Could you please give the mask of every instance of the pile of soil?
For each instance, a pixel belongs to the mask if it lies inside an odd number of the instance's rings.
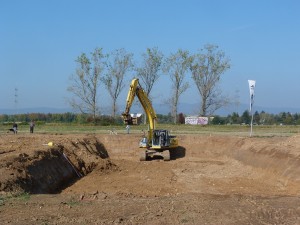
[[[167,162],[159,159],[144,162],[140,162],[138,143],[141,136],[133,134],[103,135],[53,135],[37,134],[5,134],[0,136],[0,216],[3,224],[300,224],[300,137],[269,137],[265,138],[204,135],[178,135],[180,147],[171,152],[171,161]]]

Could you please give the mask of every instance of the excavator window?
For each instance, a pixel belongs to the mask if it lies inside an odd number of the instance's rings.
[[[169,139],[168,132],[165,130],[155,130],[153,133],[153,144],[157,145],[168,146],[169,144]]]

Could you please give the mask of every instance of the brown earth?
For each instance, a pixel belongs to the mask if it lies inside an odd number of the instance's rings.
[[[24,134],[0,134],[0,224],[199,224],[300,224],[300,136],[286,137],[252,137],[197,135],[178,135],[180,147],[171,153],[171,161],[167,162],[160,159],[144,162],[139,161],[139,149],[137,145],[141,135],[134,134],[103,135],[72,135]],[[48,146],[48,142],[53,142],[54,146]]]

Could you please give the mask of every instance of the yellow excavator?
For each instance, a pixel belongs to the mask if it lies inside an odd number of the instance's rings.
[[[157,118],[155,111],[146,93],[139,83],[139,79],[133,79],[131,82],[129,91],[127,97],[125,110],[122,114],[123,119],[125,124],[130,125],[134,125],[138,124],[136,116],[131,116],[130,109],[136,95],[144,110],[149,124],[149,128],[147,136],[143,138],[140,142],[139,147],[144,149],[143,150],[140,155],[140,161],[145,161],[151,158],[158,157],[162,157],[166,161],[170,161],[170,150],[174,149],[178,147],[178,141],[177,137],[170,135],[168,130],[159,129],[155,129]]]

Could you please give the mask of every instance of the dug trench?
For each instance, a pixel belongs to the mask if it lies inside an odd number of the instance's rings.
[[[116,165],[112,163],[106,150],[104,145],[97,140],[97,138],[88,136],[81,139],[77,137],[73,140],[57,138],[54,136],[51,140],[56,139],[55,145],[40,148],[37,150],[32,149],[32,145],[29,136],[27,141],[25,137],[20,137],[19,141],[13,142],[17,144],[15,149],[4,150],[0,155],[2,155],[0,167],[2,174],[0,181],[0,191],[16,193],[20,193],[25,192],[33,194],[59,193],[65,188],[87,175],[97,167],[97,171],[112,171],[117,169]],[[23,143],[25,149],[22,149]],[[28,148],[26,150],[26,144]]]
[[[55,141],[53,146],[33,150],[29,143],[37,140],[30,140],[30,137],[19,137],[19,147],[12,152],[12,147],[6,150],[8,154],[2,153],[0,168],[2,173],[0,187],[0,191],[11,192],[21,191],[34,194],[47,193],[59,193],[95,170],[98,176],[117,173],[121,171],[140,164],[146,167],[150,165],[155,171],[162,165],[157,165],[157,161],[161,162],[160,158],[148,163],[138,162],[140,150],[137,146],[139,135],[103,135],[95,136],[91,135],[68,137],[60,136],[47,137]],[[283,190],[294,192],[286,187],[292,183],[298,183],[300,176],[300,149],[298,145],[298,137],[286,138],[255,138],[214,136],[180,135],[179,140],[181,145],[178,149],[171,152],[171,160],[179,162],[183,165],[187,163],[194,165],[189,174],[187,170],[177,175],[179,168],[172,168],[172,172],[179,180],[188,175],[192,177],[201,175],[207,179],[217,178],[215,182],[222,182],[231,177],[235,180],[240,179],[251,183],[249,179],[258,182],[261,178],[269,180],[269,182],[281,183]],[[165,162],[168,166],[175,163]],[[193,185],[191,191],[196,191]],[[226,187],[226,183],[220,186]],[[214,174],[205,174],[207,172]]]
[[[132,147],[130,139],[136,140],[137,137],[129,136],[105,136],[97,137],[92,135],[68,137],[55,135],[46,138],[51,140],[51,145],[43,144],[44,147],[35,148],[32,146],[39,146],[36,136],[32,141],[30,136],[13,137],[18,141],[7,141],[11,146],[2,145],[2,149],[7,149],[0,152],[2,156],[0,167],[2,174],[0,181],[0,191],[16,193],[45,194],[49,194],[59,193],[63,190],[89,174],[94,170],[99,174],[108,174],[120,170],[119,166],[114,162],[121,157],[129,159],[136,153],[138,155],[139,149]],[[180,147],[171,153],[172,160],[184,156],[184,148]],[[109,156],[106,146],[108,146],[113,157]],[[55,141],[52,146],[53,140]]]
[[[77,196],[76,199],[91,201],[93,198],[101,204],[101,214],[75,220],[72,224],[93,222],[97,224],[115,223],[118,217],[117,223],[146,224],[150,220],[154,224],[197,224],[201,223],[216,224],[233,224],[235,220],[240,224],[261,224],[270,222],[280,224],[297,224],[300,220],[300,140],[300,136],[284,137],[243,137],[223,135],[178,135],[180,146],[177,150],[171,152],[171,161],[167,162],[160,159],[144,162],[139,161],[139,150],[137,144],[141,136],[136,134],[100,135],[48,135],[38,134],[30,136],[25,134],[16,136],[3,135],[0,140],[0,193],[17,192],[25,192],[33,194],[53,194]],[[93,204],[80,205],[81,210],[89,211]],[[54,146],[44,146],[47,141],[53,142]],[[15,221],[12,217],[7,216],[7,221]],[[76,217],[77,213],[73,212],[69,217]],[[55,224],[64,224],[63,222],[56,220]],[[146,207],[146,211],[140,211]],[[161,215],[170,215],[165,217]]]

